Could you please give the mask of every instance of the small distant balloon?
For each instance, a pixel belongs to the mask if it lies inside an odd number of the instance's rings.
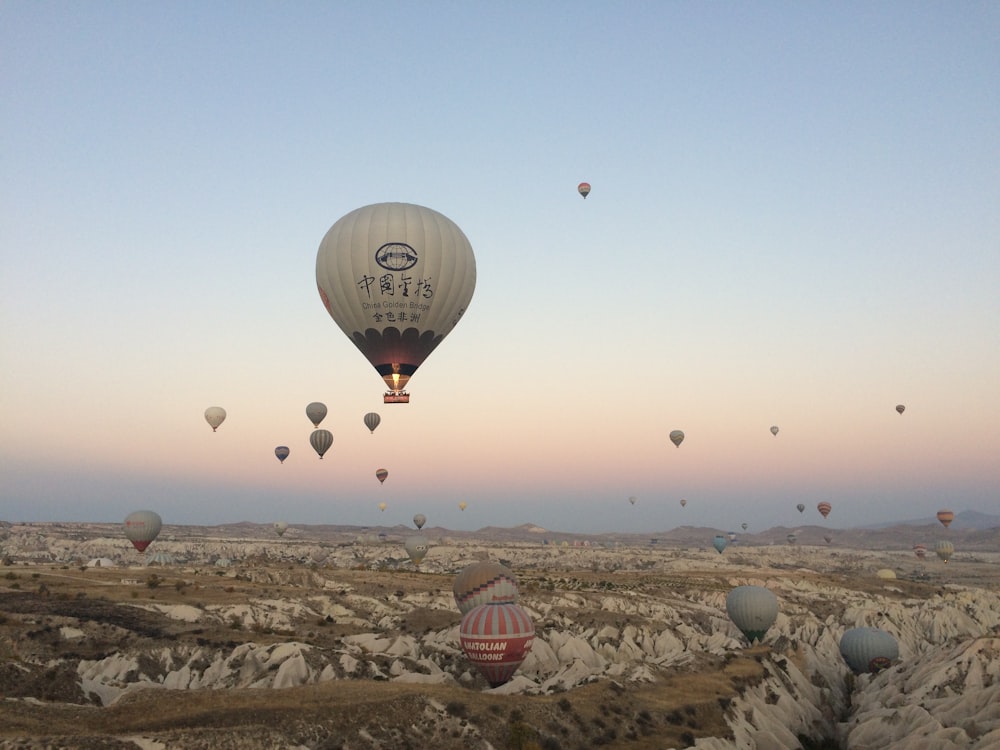
[[[681,507],[685,507],[687,504],[687,500],[685,499],[681,499],[680,502]]]
[[[914,545],[913,550],[916,557],[920,559],[924,559],[926,555],[927,550],[925,545],[919,543]]]
[[[464,511],[467,507],[467,503],[463,501],[458,503],[458,506],[461,511]]]
[[[827,518],[832,508],[831,503],[823,501],[817,505],[817,509],[824,519]]]
[[[802,503],[800,503],[796,505],[797,510],[801,513],[805,511],[805,505]]]
[[[938,557],[945,563],[949,561],[955,550],[953,543],[946,540],[942,540],[935,543],[934,550]]]
[[[713,547],[721,554],[727,546],[727,541],[726,537],[720,534],[715,536],[713,540]]]
[[[363,420],[365,425],[367,426],[371,433],[373,433],[380,423],[381,419],[380,415],[374,412],[365,413]]]
[[[937,520],[946,528],[948,528],[954,519],[954,513],[949,510],[941,510],[937,512]]]
[[[417,513],[413,518],[413,522],[417,529],[422,529],[426,522],[426,518],[425,515]]]
[[[381,512],[383,513],[387,506],[388,505],[384,502],[380,502],[377,507],[378,507]]]
[[[674,430],[669,433],[669,438],[673,444],[677,447],[679,447],[683,441],[685,437],[684,432],[680,430]]]
[[[797,535],[794,533],[789,533],[786,537],[786,541],[790,544],[794,545],[797,539]]]
[[[905,409],[905,405],[901,404],[897,404],[899,405],[896,405],[895,410],[901,415],[904,413]]]
[[[578,186],[578,192],[585,200],[591,191],[591,187],[589,183],[585,182],[581,182]]]
[[[823,536],[825,543],[830,544],[832,541],[832,536],[828,534],[827,534]]]
[[[212,406],[207,408],[204,413],[204,417],[207,422],[212,428],[213,432],[225,421],[227,414],[224,408],[216,406]]]
[[[404,541],[404,547],[414,565],[419,565],[423,560],[428,552],[429,542],[425,537],[417,535],[409,537]]]
[[[320,402],[312,402],[306,406],[306,415],[312,423],[314,427],[318,428],[320,424],[325,418],[327,414],[327,409],[326,405]]]
[[[333,437],[332,433],[324,429],[316,429],[310,436],[310,443],[318,455],[321,460],[332,445],[333,441]]]
[[[634,506],[635,505],[637,501],[637,497],[633,496],[630,496],[628,500],[630,504]]]
[[[284,535],[288,527],[287,522],[283,521],[274,522],[273,527],[276,534],[280,537]]]
[[[745,531],[748,529],[748,524],[745,522],[744,521],[741,525],[742,530]]]
[[[286,446],[277,446],[274,451],[275,455],[282,464],[286,458],[290,455],[290,449]]]
[[[771,426],[770,429],[771,434],[775,436],[777,435],[779,431],[779,427],[777,426]]]
[[[388,476],[388,472],[385,468],[380,468],[376,470],[375,475],[380,483],[384,483],[384,482]]]

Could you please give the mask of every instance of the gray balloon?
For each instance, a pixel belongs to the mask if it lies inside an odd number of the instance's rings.
[[[848,666],[857,674],[866,673],[876,673],[891,666],[899,657],[898,643],[892,635],[881,629],[870,627],[860,627],[847,630],[840,639],[840,652]]]
[[[774,624],[778,611],[778,599],[769,589],[758,586],[746,585],[733,588],[726,598],[726,609],[730,618],[746,637],[751,645],[756,641],[762,641],[767,630]]]

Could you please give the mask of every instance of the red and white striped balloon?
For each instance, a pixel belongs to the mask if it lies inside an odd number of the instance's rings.
[[[493,688],[508,682],[529,653],[534,639],[534,629],[532,621],[526,611],[518,605],[510,602],[490,602],[478,606],[463,615],[460,628],[460,643],[465,655],[480,671]]]

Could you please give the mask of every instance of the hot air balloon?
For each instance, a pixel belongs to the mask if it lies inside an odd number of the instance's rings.
[[[275,532],[279,537],[284,535],[288,527],[287,522],[283,521],[274,522],[273,527]]]
[[[937,520],[946,528],[948,528],[952,522],[954,518],[954,513],[949,510],[941,510],[937,512]]]
[[[794,533],[790,533],[786,535],[786,541],[790,544],[795,544],[795,543],[797,539],[797,535]]]
[[[508,681],[529,653],[534,639],[534,626],[527,612],[518,605],[510,602],[493,602],[480,605],[470,610],[463,616],[460,627],[460,645],[467,658],[477,667],[492,687],[496,687]]]
[[[589,194],[591,190],[590,184],[586,182],[581,182],[578,186],[578,192],[585,200]]]
[[[770,429],[771,434],[775,436],[777,435],[779,431],[779,427],[777,426],[771,426]]]
[[[745,522],[744,521],[741,525],[742,530],[745,531],[748,529],[748,524]]]
[[[729,542],[735,544],[737,541],[737,533],[732,531],[727,532],[727,537]]]
[[[384,483],[384,482],[388,476],[388,472],[385,468],[380,468],[376,470],[375,475],[380,483]]]
[[[721,554],[727,546],[727,541],[725,536],[720,534],[715,536],[713,540],[713,545],[717,552]]]
[[[408,403],[407,383],[418,368],[456,325],[472,300],[476,281],[476,262],[470,242],[455,223],[433,209],[402,203],[381,203],[358,208],[338,220],[325,235],[317,252],[316,277],[320,297],[328,313],[382,377],[388,389],[384,396],[384,403]]]
[[[425,537],[418,535],[407,537],[404,543],[404,547],[414,565],[419,565],[423,560],[428,552],[429,542]]]
[[[934,548],[935,552],[940,559],[946,564],[954,553],[954,546],[952,542],[945,540],[936,541]]]
[[[685,507],[687,504],[687,500],[685,499],[681,499],[680,502],[681,507]]]
[[[515,574],[506,566],[490,561],[484,561],[471,564],[462,569],[453,581],[453,594],[458,608],[463,615],[481,604],[494,602],[501,603],[518,603],[519,591]]]
[[[290,449],[286,446],[277,446],[274,451],[276,457],[278,458],[279,462],[283,464],[284,460],[290,455]]]
[[[320,402],[312,402],[307,405],[306,412],[307,417],[316,429],[320,424],[325,418],[327,414],[327,409],[326,405]]]
[[[629,503],[634,506],[635,505],[637,501],[637,497],[633,496],[632,496],[628,498]]]
[[[467,507],[467,503],[463,501],[458,503],[458,506],[461,511],[464,511]]]
[[[204,413],[204,417],[207,422],[212,428],[214,433],[226,418],[227,414],[224,408],[216,406],[212,406],[207,408]]]
[[[380,423],[381,419],[380,415],[374,412],[370,412],[365,414],[363,419],[364,423],[371,433],[373,433]]]
[[[417,513],[413,518],[413,522],[417,529],[422,529],[426,522],[426,518],[425,515]]]
[[[762,641],[766,632],[775,621],[778,613],[778,601],[774,594],[765,587],[746,585],[733,588],[726,597],[726,610],[731,620],[740,630],[752,646],[755,641]]]
[[[311,433],[310,439],[310,443],[318,455],[321,460],[332,445],[333,439],[332,433],[324,429],[317,429]]]
[[[674,430],[669,433],[669,438],[673,444],[678,448],[685,438],[683,431],[679,430]]]
[[[926,546],[918,543],[914,545],[913,550],[917,558],[924,559],[926,555]]]
[[[832,536],[828,534],[827,534],[823,536],[824,541],[829,545],[832,541]]]
[[[796,505],[797,510],[801,513],[805,511],[805,505],[802,503],[800,503]]]
[[[899,405],[896,405],[895,410],[901,415],[904,413],[905,409],[905,405],[901,404],[897,404]]]
[[[380,512],[384,512],[385,508],[386,510],[387,504],[384,502],[380,502],[377,507],[379,508]]]
[[[824,501],[817,504],[817,509],[824,519],[828,517],[828,516],[831,511],[832,507],[830,503]]]
[[[898,643],[892,635],[880,629],[871,627],[860,627],[847,630],[841,637],[839,647],[844,660],[854,673],[877,673],[890,667],[893,661],[897,660],[899,656]]]
[[[159,515],[152,511],[145,510],[134,512],[128,515],[123,523],[125,536],[139,552],[145,551],[148,546],[158,535],[162,526],[162,521]]]

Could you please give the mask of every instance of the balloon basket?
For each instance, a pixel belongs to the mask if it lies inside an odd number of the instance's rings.
[[[409,403],[409,394],[405,392],[398,392],[390,391],[385,393],[384,392],[383,400],[385,404],[396,403]]]

